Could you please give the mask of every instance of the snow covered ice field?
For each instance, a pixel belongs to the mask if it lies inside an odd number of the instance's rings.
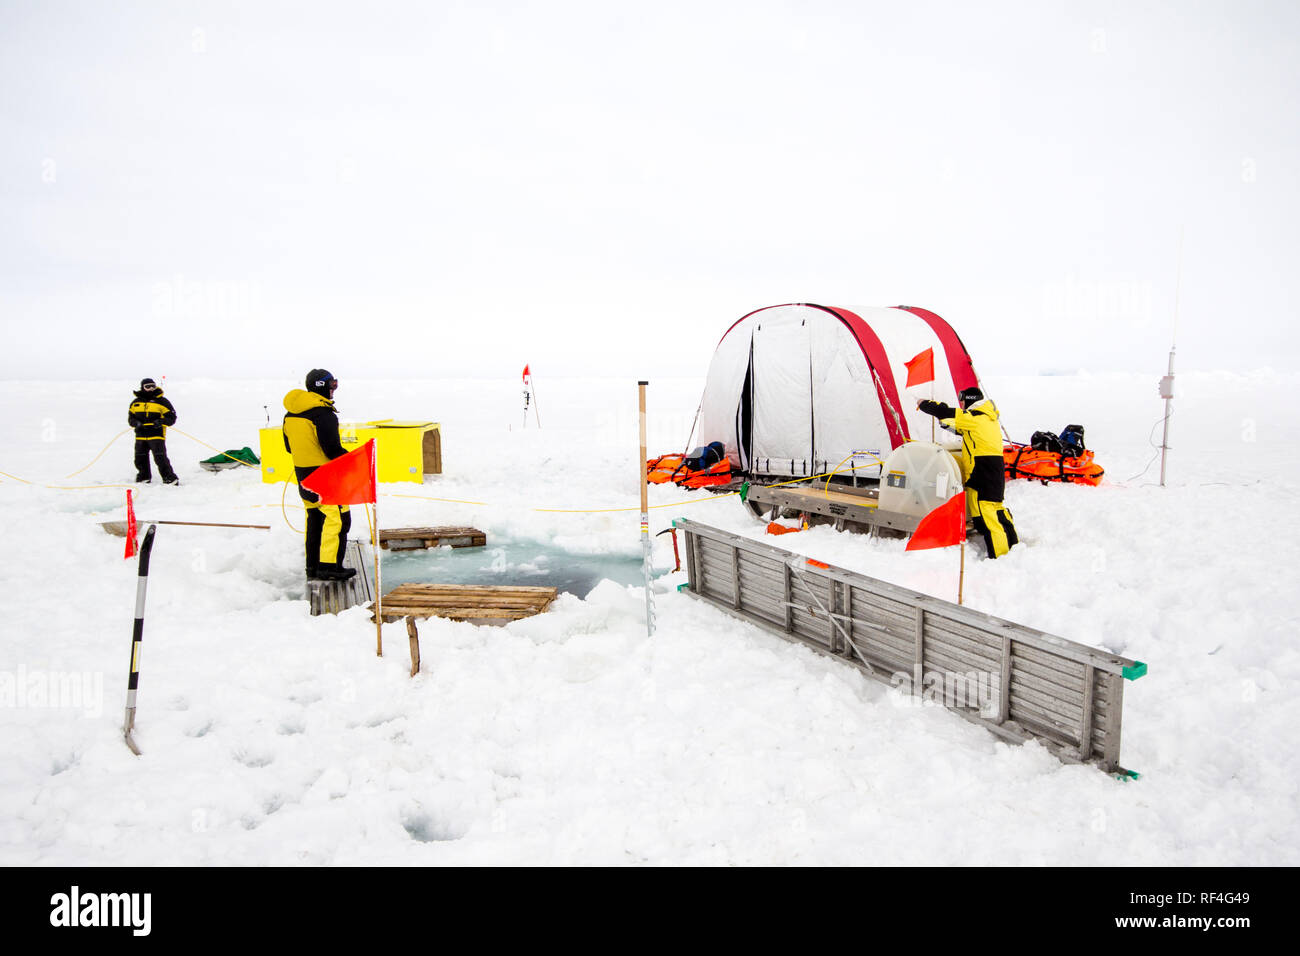
[[[484,573],[503,583],[531,583],[538,569],[566,562],[616,569],[584,598],[563,593],[547,614],[495,628],[432,619],[420,625],[424,672],[411,680],[403,627],[388,625],[381,659],[364,609],[311,619],[303,595],[301,539],[280,516],[281,485],[264,485],[255,471],[205,474],[196,463],[213,453],[173,430],[167,445],[183,486],[138,491],[140,518],[270,523],[270,532],[160,526],[150,575],[137,726],[143,757],[132,757],[120,737],[137,569],[98,522],[125,517],[123,488],[133,475],[129,435],[86,471],[64,481],[124,426],[131,382],[0,382],[1,470],[43,484],[104,486],[59,491],[2,478],[0,575],[6,600],[0,643],[0,863],[7,865],[304,864],[1006,864],[1296,865],[1300,860],[1296,785],[1300,774],[1299,544],[1292,517],[1300,503],[1300,431],[1291,412],[1300,375],[1185,372],[1177,378],[1169,488],[1160,488],[1150,442],[1163,411],[1154,374],[985,378],[1013,439],[1078,421],[1108,474],[1101,488],[1010,483],[1007,496],[1025,544],[997,562],[967,559],[966,602],[977,609],[1147,662],[1150,674],[1125,688],[1123,763],[1142,777],[1125,784],[1089,766],[1065,766],[1039,745],[1011,746],[954,716],[677,593],[669,537],[655,538],[657,635],[645,637],[643,592],[626,582],[639,557],[636,388],[634,380],[538,380],[542,430],[522,425],[518,381],[351,381],[340,368],[342,419],[427,418],[443,424],[444,474],[421,485],[382,485],[383,525],[472,524],[489,534]],[[903,552],[904,542],[816,529],[779,539],[780,546],[950,600],[956,593],[955,551]],[[256,446],[256,431],[296,381],[169,381],[180,429],[221,448]],[[735,500],[654,486],[651,532],[680,515],[762,539],[764,529]],[[651,455],[678,449],[689,429],[703,381],[663,379],[648,388]],[[290,490],[287,517],[300,529],[303,511]],[[86,692],[74,702],[55,692],[76,685]]]

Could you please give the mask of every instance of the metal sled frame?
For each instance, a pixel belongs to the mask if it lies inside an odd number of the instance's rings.
[[[688,583],[682,589],[734,616],[858,667],[872,678],[909,689],[1010,741],[1040,740],[1064,762],[1091,762],[1108,772],[1130,778],[1138,775],[1119,766],[1124,681],[1144,676],[1147,665],[1068,640],[686,519],[678,519],[673,526],[686,534]]]

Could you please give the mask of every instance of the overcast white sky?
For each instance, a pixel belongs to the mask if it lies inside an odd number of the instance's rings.
[[[1299,357],[1296,282],[1300,251],[1300,3],[653,2],[73,3],[0,1],[0,377],[298,377],[317,364],[349,377],[514,375],[529,361],[537,374],[703,375],[718,336],[744,312],[792,300],[839,306],[922,305],[944,315],[964,337],[980,372],[1104,368],[1162,371],[1171,339],[1180,234],[1184,235],[1178,337],[1180,368],[1291,368]]]

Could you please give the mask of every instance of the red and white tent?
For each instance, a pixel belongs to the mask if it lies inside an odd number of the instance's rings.
[[[810,304],[788,304],[762,308],[741,318],[723,335],[710,364],[700,414],[699,444],[723,441],[733,468],[752,475],[803,476],[826,473],[853,456],[882,459],[910,438],[930,439],[932,418],[916,410],[917,400],[930,397],[955,406],[957,392],[978,382],[970,358],[956,333],[941,317],[924,309],[905,306],[852,311]],[[906,362],[933,348],[935,381],[907,388]]]

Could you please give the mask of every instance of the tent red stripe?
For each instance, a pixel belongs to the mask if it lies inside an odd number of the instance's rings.
[[[852,331],[869,364],[877,373],[877,391],[892,445],[895,449],[911,438],[888,355],[878,336],[863,319],[851,311],[808,304],[812,307],[822,309],[835,315]]]
[[[909,432],[888,355],[878,336],[862,318],[849,310],[827,307],[811,303],[787,303],[782,305],[766,307],[752,311],[738,319],[723,335],[719,341],[745,320],[759,312],[774,308],[795,306],[819,309],[838,317],[852,332],[868,363],[878,375],[877,391],[892,447],[897,448],[910,438]],[[946,323],[934,316],[942,324],[946,327]]]
[[[979,384],[971,359],[960,339],[948,323],[936,314],[923,308],[900,305],[896,307],[916,315],[928,324],[940,340],[947,358],[950,373],[955,389],[959,393],[964,389]]]

